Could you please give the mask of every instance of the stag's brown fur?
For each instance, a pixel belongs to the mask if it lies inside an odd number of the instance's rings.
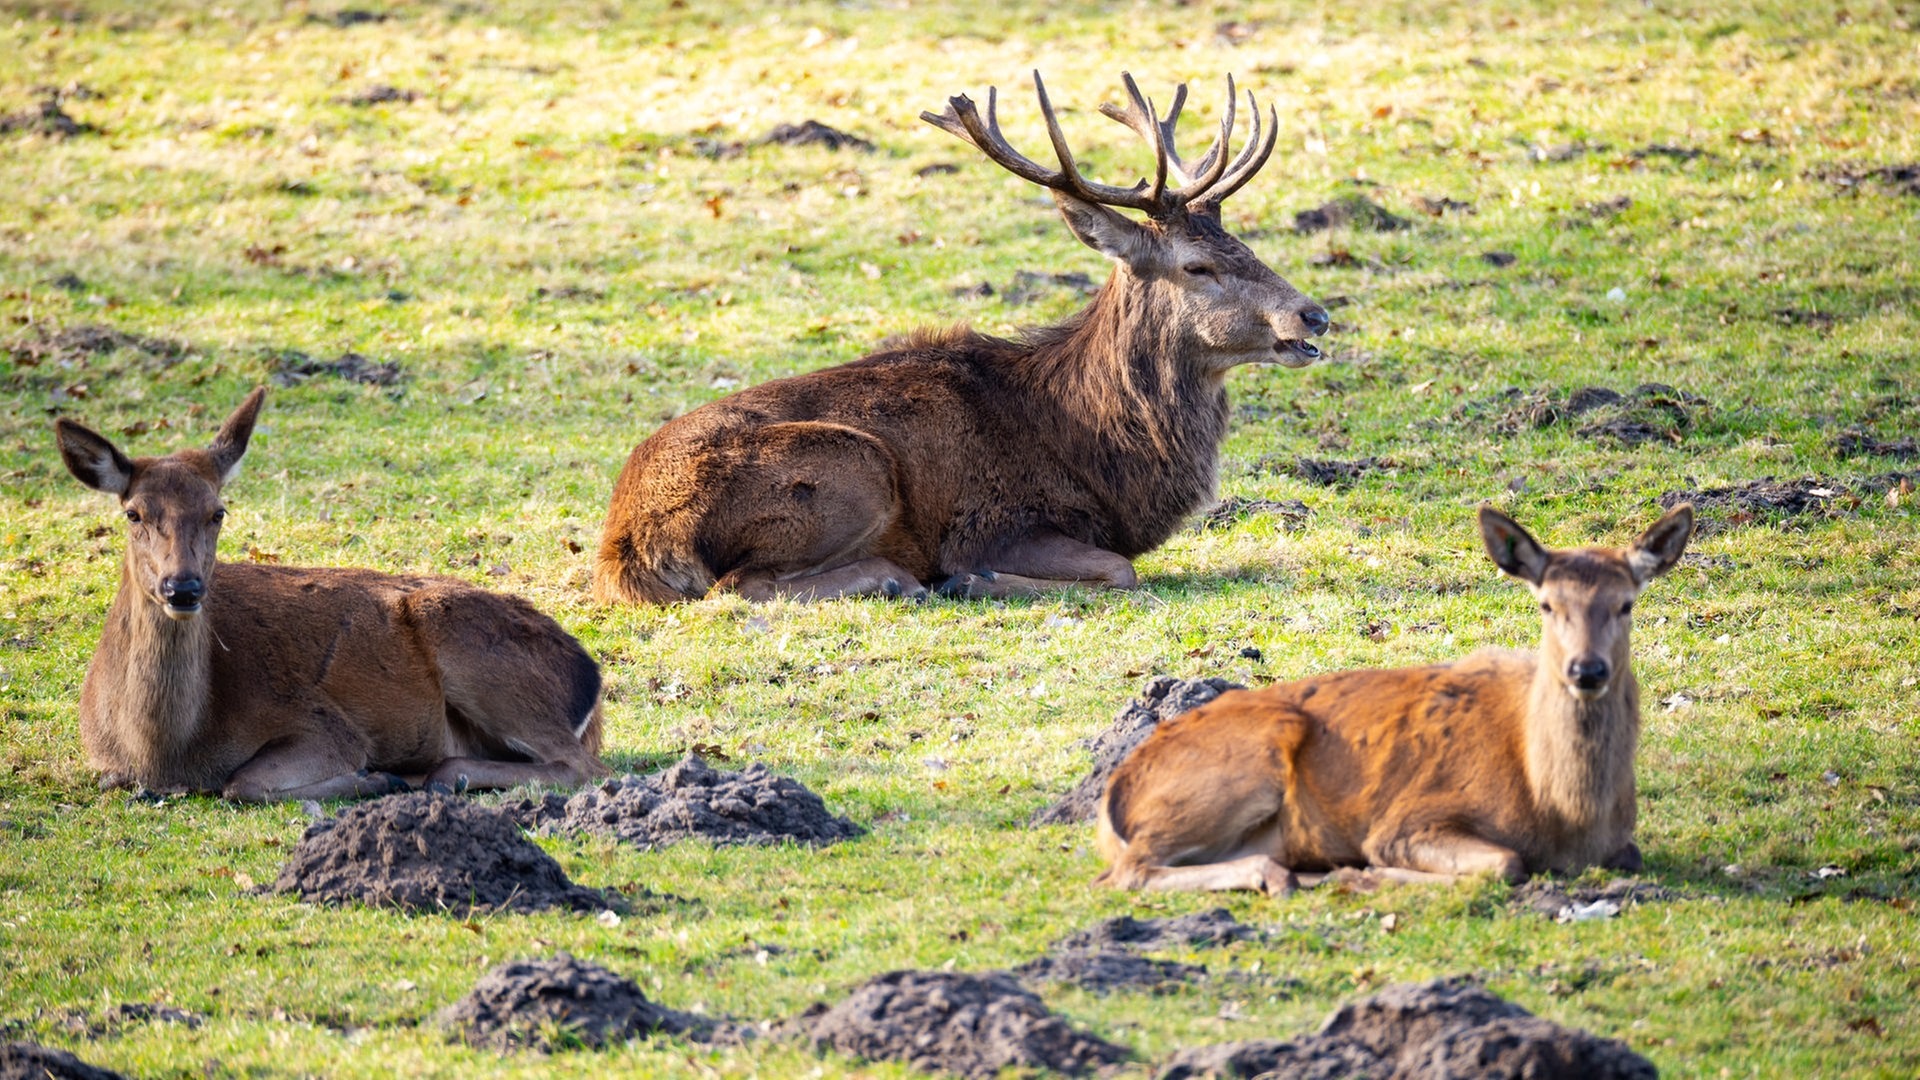
[[[575,784],[605,771],[596,758],[602,728],[599,668],[571,636],[524,601],[446,578],[215,562],[223,485],[238,466],[264,393],[257,390],[231,417],[212,448],[131,460],[99,434],[64,418],[57,425],[62,456],[82,483],[118,495],[131,523],[121,580],[81,691],[82,744],[106,785],[214,792],[242,801],[382,794],[412,781],[487,788],[530,781]]]
[[[754,598],[916,593],[939,581],[970,594],[1002,595],[1075,582],[1131,587],[1132,558],[1159,545],[1213,495],[1218,447],[1228,422],[1224,377],[1237,364],[1260,361],[1299,366],[1318,353],[1304,340],[1326,328],[1326,314],[1271,271],[1219,225],[1219,201],[1264,161],[1244,154],[1234,169],[1214,168],[1184,189],[1151,196],[1129,189],[1088,189],[1068,167],[1036,178],[1024,158],[1009,167],[1050,187],[1076,236],[1116,260],[1112,276],[1086,309],[1065,323],[1007,340],[960,329],[919,332],[859,361],[743,390],[668,423],[633,450],[615,486],[598,555],[594,591],[602,600],[665,603],[728,588]],[[972,139],[1004,165],[993,137],[969,135],[951,113],[941,124]],[[1125,218],[1091,197],[1150,210],[1146,222]]]
[[[1098,845],[1109,866],[1101,880],[1122,887],[1290,890],[1296,872],[1370,866],[1407,879],[1491,872],[1514,880],[1536,871],[1572,872],[1599,863],[1636,869],[1634,756],[1640,726],[1639,689],[1630,666],[1629,615],[1634,596],[1679,558],[1691,529],[1690,506],[1664,516],[1630,549],[1546,550],[1502,513],[1482,509],[1482,538],[1502,569],[1527,581],[1542,604],[1544,640],[1536,652],[1488,650],[1454,663],[1409,669],[1350,671],[1224,695],[1159,727],[1114,774],[1099,808]]]

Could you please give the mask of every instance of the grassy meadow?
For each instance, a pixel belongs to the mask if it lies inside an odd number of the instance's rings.
[[[717,1051],[668,1040],[594,1052],[499,1057],[450,1042],[431,1019],[494,963],[564,949],[633,977],[660,1003],[753,1019],[787,1016],[894,967],[1008,968],[1098,918],[1229,908],[1269,937],[1189,956],[1213,974],[1160,995],[1044,992],[1074,1022],[1137,1051],[1136,1076],[1179,1046],[1305,1032],[1337,1004],[1394,982],[1465,972],[1536,1013],[1627,1041],[1669,1076],[1910,1076],[1920,1071],[1920,518],[1911,438],[1920,425],[1920,17],[1913,3],[1190,3],[526,3],[0,2],[0,636],[0,1038],[40,1040],[137,1077],[907,1075],[779,1041]],[[628,450],[663,421],[741,386],[856,358],[892,333],[962,321],[994,333],[1065,317],[1083,301],[1069,280],[1009,295],[1020,273],[1106,275],[1034,189],[917,117],[997,84],[1008,137],[1038,159],[1047,146],[1028,80],[1038,67],[1091,174],[1129,184],[1149,161],[1139,139],[1096,113],[1129,70],[1159,103],[1190,82],[1186,148],[1219,116],[1226,72],[1278,110],[1279,150],[1227,207],[1228,227],[1337,320],[1324,364],[1237,370],[1219,493],[1253,502],[1141,559],[1142,589],[1022,601],[595,607],[586,592],[604,502]],[[642,885],[686,900],[612,926],[564,914],[460,919],[312,907],[261,895],[307,824],[299,809],[100,793],[80,751],[75,700],[117,576],[122,533],[113,502],[76,484],[53,449],[52,417],[75,416],[140,454],[202,444],[250,387],[274,386],[230,505],[223,557],[449,574],[529,596],[589,644],[608,674],[609,763],[640,771],[703,744],[797,777],[871,834],[828,849],[634,851],[601,841],[541,841],[583,885]],[[1623,543],[1658,515],[1660,496],[1774,479],[1773,505],[1702,505],[1708,532],[1637,607],[1636,666],[1647,703],[1639,773],[1645,875],[1677,898],[1566,926],[1515,906],[1501,883],[1267,899],[1097,892],[1091,828],[1026,829],[1026,817],[1085,773],[1090,736],[1154,673],[1266,682],[1344,668],[1422,663],[1535,640],[1534,606],[1480,552],[1472,508],[1490,499],[1554,544]],[[1296,212],[1364,197],[1406,226],[1296,232]],[[872,151],[766,142],[774,127],[812,119],[871,142]],[[158,1001],[205,1016],[204,1026],[99,1022],[115,1005]],[[1576,416],[1565,401],[1587,386],[1630,397]],[[1369,463],[1322,484],[1310,462]]]

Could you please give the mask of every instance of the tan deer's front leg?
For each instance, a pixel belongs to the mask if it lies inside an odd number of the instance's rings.
[[[221,791],[222,797],[235,802],[267,802],[291,800],[361,798],[410,789],[403,777],[367,769],[363,763],[349,761],[338,749],[318,740],[295,740],[268,745],[233,773]]]
[[[956,574],[937,588],[942,594],[971,598],[1030,597],[1075,586],[1126,589],[1135,588],[1139,581],[1130,561],[1116,553],[1054,533],[1025,538],[987,560],[989,565],[969,573]]]
[[[1510,849],[1453,828],[1432,828],[1404,837],[1397,837],[1383,844],[1368,843],[1366,852],[1374,871],[1402,881],[1443,880],[1482,874],[1493,874],[1515,884],[1528,876],[1523,859]],[[1429,877],[1406,877],[1404,871],[1412,871]]]

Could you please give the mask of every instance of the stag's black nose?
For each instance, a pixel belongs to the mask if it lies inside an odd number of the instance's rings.
[[[1302,313],[1301,318],[1311,335],[1317,335],[1324,334],[1329,329],[1331,322],[1329,314],[1323,309],[1316,306]]]
[[[1568,666],[1568,678],[1578,688],[1588,690],[1601,688],[1606,685],[1610,674],[1609,666],[1606,660],[1596,657],[1575,659]]]
[[[184,610],[195,608],[200,604],[205,592],[205,582],[199,577],[171,577],[163,580],[161,587],[162,596],[171,607]]]

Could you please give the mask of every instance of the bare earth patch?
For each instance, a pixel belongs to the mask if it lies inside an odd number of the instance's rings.
[[[140,1002],[115,1005],[95,1017],[80,1008],[56,1015],[56,1025],[62,1031],[75,1037],[98,1038],[116,1034],[126,1027],[137,1024],[158,1024],[177,1025],[191,1030],[200,1028],[205,1022],[205,1016],[165,1004]]]
[[[1061,939],[1054,947],[1059,950],[1148,949],[1217,946],[1254,937],[1258,932],[1255,928],[1239,922],[1223,907],[1205,912],[1176,917],[1140,920],[1127,915],[1112,918]]]
[[[273,892],[294,894],[304,901],[338,905],[355,902],[418,912],[508,911],[524,913],[555,908],[589,911],[625,908],[625,902],[616,896],[573,884],[556,861],[528,839],[506,815],[451,795],[410,791],[347,808],[340,816],[312,824],[271,887]]]
[[[1156,960],[1117,950],[1069,951],[1049,954],[1012,969],[1012,974],[1027,983],[1068,983],[1102,995],[1118,990],[1144,990],[1158,992],[1189,983],[1207,975],[1206,967],[1167,960]]]
[[[1700,515],[1696,528],[1697,535],[1711,535],[1726,529],[1766,520],[1790,519],[1809,514],[1832,517],[1839,508],[1838,500],[1847,495],[1847,489],[1836,481],[1818,476],[1783,482],[1769,477],[1725,486],[1694,490],[1667,491],[1658,498],[1663,510],[1689,501]]]
[[[0,1080],[126,1080],[123,1074],[88,1064],[66,1051],[27,1042],[0,1043]]]
[[[1525,391],[1513,386],[1494,396],[1456,406],[1448,415],[1449,422],[1466,427],[1481,426],[1498,435],[1511,435],[1577,421],[1576,435],[1586,438],[1606,438],[1622,444],[1676,443],[1697,427],[1701,416],[1711,408],[1706,398],[1664,384],[1647,383],[1623,393],[1599,385],[1563,391],[1547,388]]]
[[[1411,227],[1412,222],[1391,212],[1363,195],[1346,195],[1327,202],[1318,207],[1295,213],[1294,231],[1300,235],[1346,226],[1362,231],[1386,232],[1403,230]]]
[[[74,361],[124,350],[133,350],[162,361],[179,359],[188,350],[185,344],[174,340],[140,335],[101,324],[85,323],[67,327],[51,333],[38,326],[36,337],[16,341],[9,348],[13,360],[26,367],[49,362]]]
[[[1223,908],[1208,912],[1169,918],[1138,920],[1126,915],[1103,921],[1086,930],[1075,932],[1055,943],[1047,955],[1013,969],[1013,974],[1030,983],[1067,982],[1101,994],[1124,988],[1162,991],[1206,976],[1204,966],[1141,957],[1137,951],[1160,948],[1185,948],[1219,946],[1254,936],[1258,931],[1237,921]]]
[[[550,959],[519,960],[499,965],[483,975],[467,995],[438,1013],[439,1022],[472,1044],[502,1051],[524,1048],[550,1051],[580,1047],[597,1048],[657,1034],[685,1037],[697,1042],[736,1041],[741,1037],[736,1025],[662,1007],[649,1001],[634,981],[564,953]]]
[[[1303,529],[1312,512],[1310,507],[1300,500],[1277,500],[1232,496],[1215,505],[1200,516],[1191,528],[1197,531],[1228,527],[1244,519],[1259,517],[1279,518],[1282,529],[1293,531]]]
[[[401,381],[403,373],[398,361],[378,362],[356,352],[346,351],[333,361],[321,361],[301,352],[290,350],[278,355],[274,360],[273,383],[283,387],[294,386],[315,376],[326,375],[366,385],[391,386]]]
[[[644,848],[660,848],[688,839],[703,839],[717,845],[795,843],[823,846],[864,835],[865,829],[845,818],[833,815],[818,796],[795,780],[774,774],[758,761],[737,772],[716,771],[698,756],[690,756],[658,774],[614,778],[567,798],[550,792],[541,801],[527,800],[506,808],[506,813],[528,829],[545,835],[600,834]]]
[[[973,974],[931,971],[895,971],[871,979],[835,1006],[816,1005],[792,1024],[818,1047],[869,1060],[897,1060],[924,1071],[952,1073],[969,1077],[992,1077],[1007,1068],[1047,1069],[1077,1075],[1129,1058],[1127,1049],[1073,1029],[1006,973]]]
[[[1913,435],[1891,440],[1881,440],[1864,431],[1850,430],[1834,437],[1830,442],[1835,455],[1844,458],[1867,456],[1887,457],[1899,460],[1909,460],[1920,458],[1920,443]]]
[[[830,151],[852,148],[865,153],[872,153],[877,148],[871,141],[839,130],[815,120],[809,119],[797,124],[780,124],[760,140],[761,143],[789,146],[820,146]]]
[[[1610,916],[1633,906],[1673,900],[1678,894],[1662,886],[1649,882],[1627,879],[1610,882],[1602,886],[1571,887],[1545,879],[1534,879],[1514,888],[1509,902],[1520,908],[1534,911],[1548,918],[1564,922],[1576,921],[1599,914]]]
[[[1184,680],[1162,675],[1149,679],[1138,697],[1124,706],[1112,725],[1083,743],[1094,753],[1093,769],[1060,800],[1034,813],[1029,825],[1067,824],[1092,821],[1099,799],[1112,772],[1161,723],[1214,699],[1226,690],[1241,688],[1236,684],[1220,678]]]
[[[1159,1080],[1187,1080],[1199,1077],[1250,1077],[1269,1074],[1311,1080],[1356,1077],[1391,1077],[1395,1080],[1442,1080],[1446,1078],[1582,1078],[1586,1080],[1651,1080],[1658,1075],[1654,1066],[1623,1043],[1540,1018],[1457,976],[1418,984],[1399,984],[1334,1011],[1315,1034],[1291,1040],[1255,1040],[1182,1050],[1163,1067]]]
[[[0,135],[31,133],[58,139],[101,133],[101,129],[91,124],[79,122],[63,110],[59,97],[50,95],[42,100],[36,107],[16,113],[0,116]]]
[[[1396,467],[1396,463],[1389,459],[1370,457],[1347,461],[1343,460],[1297,457],[1289,467],[1284,465],[1269,465],[1275,471],[1284,471],[1306,482],[1324,486],[1344,487],[1349,486],[1364,476]]]

